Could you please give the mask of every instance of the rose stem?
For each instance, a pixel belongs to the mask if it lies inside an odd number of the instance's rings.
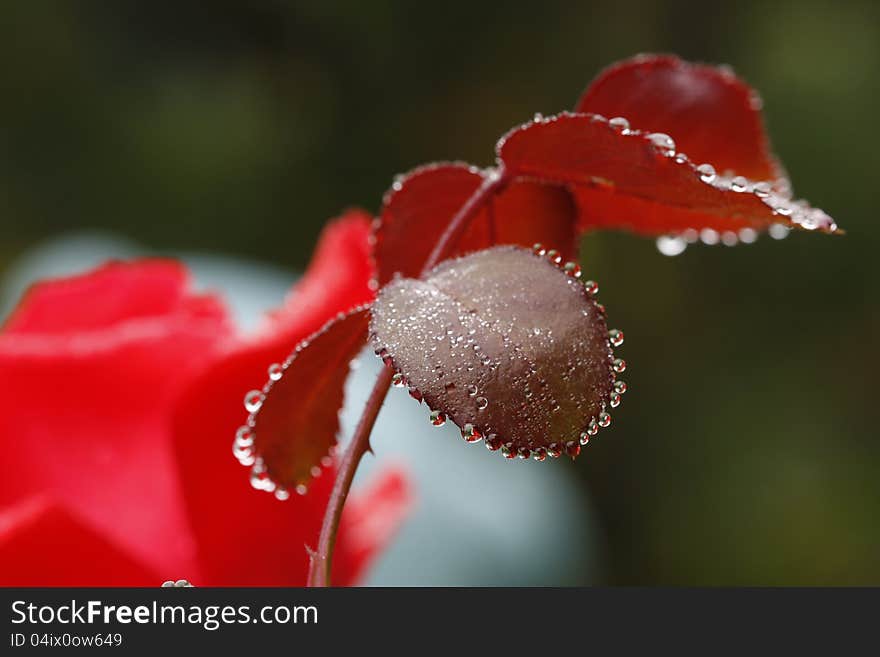
[[[385,365],[377,379],[352,438],[340,462],[323,521],[316,552],[312,552],[308,577],[308,587],[329,587],[333,552],[343,508],[355,474],[362,457],[370,449],[370,435],[389,389],[394,372],[390,365]],[[438,240],[423,267],[420,275],[424,275],[440,262],[458,241],[472,219],[494,195],[501,191],[510,182],[502,166],[488,173],[481,185],[455,214]]]

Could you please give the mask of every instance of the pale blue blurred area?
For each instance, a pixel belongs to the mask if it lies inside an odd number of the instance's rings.
[[[372,441],[376,456],[367,455],[357,477],[355,487],[385,463],[401,463],[413,477],[417,504],[389,549],[382,554],[365,583],[372,585],[555,585],[588,584],[598,579],[597,536],[586,492],[575,476],[576,465],[566,459],[541,463],[506,460],[481,445],[466,445],[451,422],[438,429],[427,422],[428,410],[399,389],[392,389],[379,417]],[[188,264],[200,289],[221,290],[240,327],[252,328],[265,310],[278,305],[297,276],[290,271],[250,261],[219,256],[173,253]],[[105,234],[85,233],[52,240],[27,252],[15,262],[0,285],[0,318],[5,315],[28,285],[39,278],[68,274],[90,268],[108,259],[151,255],[134,243]],[[372,387],[379,363],[369,350],[364,351],[346,387],[346,403],[341,416],[343,441],[349,437]]]
[[[428,420],[429,409],[411,398],[404,389],[391,388],[371,439],[377,458],[367,455],[355,481],[361,480],[382,464],[394,459],[407,465],[416,482],[417,509],[404,526],[397,541],[383,554],[368,582],[375,585],[483,585],[560,586],[593,581],[595,570],[590,539],[594,532],[584,492],[573,476],[575,464],[567,459],[543,462],[507,460],[498,453],[490,453],[481,443],[466,444],[453,422],[435,428]],[[370,351],[362,356],[349,382],[347,401],[342,415],[343,435],[350,436],[359,416],[359,408],[373,386],[380,364]]]
[[[236,322],[244,331],[254,328],[265,310],[281,303],[292,281],[296,278],[295,274],[278,267],[241,259],[203,254],[170,252],[161,254],[184,260],[192,272],[197,289],[220,291]],[[38,279],[66,275],[91,268],[108,260],[157,255],[128,240],[103,233],[84,232],[50,240],[24,254],[10,267],[9,272],[0,283],[0,319],[9,312],[28,285]]]

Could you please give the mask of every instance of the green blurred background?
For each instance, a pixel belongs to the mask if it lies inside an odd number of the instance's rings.
[[[121,234],[158,250],[192,249],[241,255],[301,270],[324,221],[351,204],[375,210],[393,175],[426,161],[458,158],[489,165],[496,136],[532,115],[570,108],[591,77],[614,60],[644,51],[674,52],[691,59],[730,64],[762,93],[772,142],[793,178],[796,192],[831,213],[849,233],[841,238],[799,234],[735,248],[695,246],[676,258],[659,256],[651,240],[602,233],[585,238],[581,257],[589,275],[599,280],[612,323],[626,330],[629,392],[612,428],[591,446],[576,466],[594,500],[606,538],[604,583],[630,584],[880,584],[880,414],[875,385],[880,362],[877,248],[880,229],[874,217],[880,48],[880,4],[867,2],[664,2],[416,3],[400,2],[4,3],[0,12],[0,277],[18,255],[46,238],[91,228]]]

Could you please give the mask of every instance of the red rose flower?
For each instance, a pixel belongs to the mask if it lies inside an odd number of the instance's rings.
[[[230,438],[238,422],[231,401],[264,376],[266,363],[283,357],[301,340],[340,311],[371,299],[368,247],[369,217],[352,211],[327,228],[308,272],[285,303],[255,336],[237,336],[219,299],[190,291],[187,271],[178,263],[161,259],[109,264],[87,274],[40,283],[26,294],[0,332],[0,433],[4,457],[0,463],[0,585],[159,585],[163,580],[185,578],[199,585],[304,585],[309,561],[304,546],[314,545],[333,478],[332,463],[308,496],[284,502],[254,492],[230,453]],[[393,533],[409,503],[408,483],[400,470],[388,469],[348,506],[339,536],[337,583],[352,584]]]

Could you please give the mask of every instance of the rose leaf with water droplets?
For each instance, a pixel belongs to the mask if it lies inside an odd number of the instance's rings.
[[[670,156],[665,148],[658,148],[656,139],[650,134],[629,129],[627,121],[612,122],[596,115],[564,113],[539,123],[529,123],[508,133],[498,144],[497,151],[510,175],[528,177],[571,187],[580,207],[579,228],[583,230],[599,227],[627,228],[643,234],[677,233],[690,228],[736,231],[744,228],[765,229],[775,223],[833,232],[838,229],[829,216],[801,201],[794,201],[744,180],[742,185],[731,184],[715,175],[708,177],[693,163],[686,159]]]
[[[549,259],[522,248],[499,246],[442,263],[423,279],[398,279],[381,290],[373,307],[371,331],[377,350],[389,356],[411,385],[418,388],[427,404],[460,426],[468,443],[485,438],[490,450],[503,446],[505,453],[522,456],[547,452],[576,454],[581,434],[604,413],[614,387],[613,355],[604,313],[580,279]]]
[[[674,149],[684,153],[695,163],[711,163],[719,173],[729,171],[755,181],[772,181],[784,175],[770,148],[761,117],[761,102],[756,92],[727,68],[691,63],[670,55],[641,55],[612,65],[595,78],[576,105],[575,112],[626,118],[632,128],[649,133],[665,133],[673,140]]]
[[[397,181],[385,197],[379,220],[374,224],[375,254],[378,282],[384,286],[396,272],[407,277],[418,276],[433,247],[455,214],[491,174],[461,163],[439,163],[416,169]],[[472,220],[450,255],[454,256],[500,244],[528,246],[540,241],[553,244],[565,258],[574,257],[577,247],[576,223],[577,209],[570,194],[562,187],[518,179],[497,192]]]
[[[256,470],[262,470],[274,485],[292,490],[305,485],[313,477],[313,468],[320,467],[322,458],[328,455],[335,443],[339,425],[338,414],[343,402],[343,390],[352,360],[365,344],[369,314],[367,308],[360,308],[334,320],[299,346],[289,360],[280,379],[267,384],[263,401],[253,416],[253,443],[258,465]]]

